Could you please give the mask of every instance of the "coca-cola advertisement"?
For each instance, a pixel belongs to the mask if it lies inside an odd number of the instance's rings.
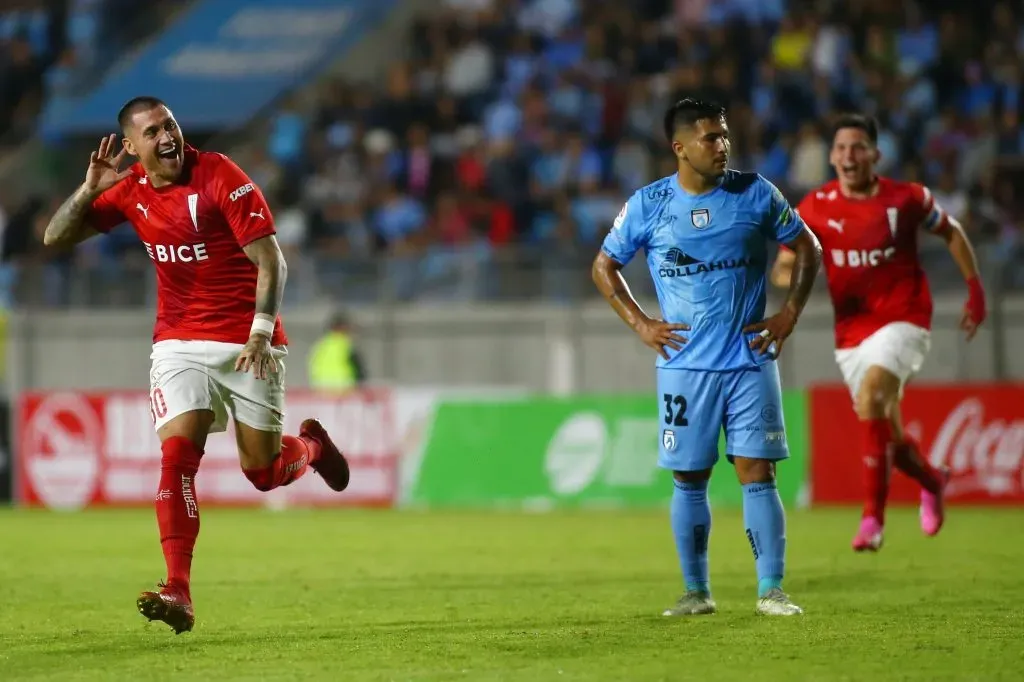
[[[901,405],[903,418],[908,433],[917,439],[924,454],[933,465],[947,467],[952,473],[946,496],[949,503],[1024,505],[1024,385],[992,384],[929,385],[919,384],[908,387]],[[861,430],[852,409],[849,391],[843,386],[817,386],[810,390],[811,422],[811,498],[813,503],[840,503],[859,504],[862,500],[862,447]],[[891,478],[890,502],[918,504],[920,498],[917,484],[895,471]]]

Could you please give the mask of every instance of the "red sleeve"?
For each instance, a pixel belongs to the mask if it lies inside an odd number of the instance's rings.
[[[813,192],[804,197],[795,209],[796,212],[812,232],[815,232],[811,224],[811,220],[813,216],[812,202]],[[792,250],[784,244],[778,244],[779,250],[790,251]]]
[[[97,232],[105,234],[128,220],[122,208],[122,204],[125,193],[126,184],[133,179],[129,177],[100,194],[93,202],[89,210],[86,220],[87,225]]]
[[[213,182],[216,201],[225,220],[228,224],[240,246],[244,246],[259,239],[276,233],[273,219],[268,205],[259,187],[246,175],[244,171],[226,156],[221,155],[219,164],[214,173]]]
[[[911,182],[910,186],[914,210],[914,221],[920,228],[933,233],[942,234],[951,228],[951,218],[937,203],[927,186]]]

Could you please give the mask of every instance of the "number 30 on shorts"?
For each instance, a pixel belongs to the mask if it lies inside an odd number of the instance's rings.
[[[680,427],[688,426],[688,420],[685,415],[687,408],[687,399],[683,396],[666,393],[663,396],[666,411],[664,420],[665,424]]]
[[[151,400],[151,417],[155,425],[158,418],[163,418],[167,413],[167,405],[162,390],[159,388],[154,388],[151,392],[150,396]]]

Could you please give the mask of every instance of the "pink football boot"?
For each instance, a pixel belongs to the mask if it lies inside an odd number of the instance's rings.
[[[950,473],[947,467],[940,470],[941,476],[941,485],[939,493],[934,494],[924,490],[921,491],[920,513],[920,523],[922,531],[928,536],[935,536],[942,527],[944,520],[944,492],[950,478]]]
[[[858,532],[852,543],[853,550],[858,552],[869,551],[874,552],[880,549],[883,543],[883,526],[875,517],[864,517],[861,522]]]

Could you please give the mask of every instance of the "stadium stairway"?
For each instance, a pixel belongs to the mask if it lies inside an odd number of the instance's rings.
[[[205,147],[232,154],[242,161],[257,144],[264,144],[265,140],[258,132],[282,101],[302,103],[312,101],[314,94],[329,79],[341,77],[354,80],[371,80],[379,77],[396,58],[396,50],[380,46],[402,45],[414,18],[426,9],[436,6],[436,0],[399,0],[385,19],[360,35],[352,46],[339,55],[324,69],[307,81],[298,83],[288,91],[284,92],[271,104],[258,112],[243,125],[215,135],[204,143]],[[58,162],[49,153],[39,131],[17,148],[7,151],[0,159],[0,181],[13,194],[29,195],[66,190],[61,180],[55,178],[52,167],[55,163],[65,163],[64,159]],[[193,0],[182,4],[162,29],[139,43],[106,71],[112,73],[136,60],[173,25],[173,20],[201,0]],[[112,102],[110,106],[116,108],[120,103]]]
[[[381,49],[381,46],[404,45],[414,20],[428,9],[437,7],[438,0],[402,0],[383,22],[368,32],[352,49],[341,55],[315,79],[295,88],[281,99],[286,99],[304,109],[315,102],[317,92],[326,83],[336,79],[342,79],[354,82],[372,82],[382,78],[390,65],[405,55],[401,49]],[[226,152],[244,165],[257,146],[265,145],[266,139],[258,133],[266,124],[276,108],[271,107],[249,123],[244,130],[231,132],[214,138],[207,144],[208,148]]]
[[[41,141],[37,133],[14,146],[6,145],[0,157],[0,181],[15,194],[23,194],[28,192],[45,191],[49,188],[40,185],[41,176],[34,160],[38,158],[41,145]],[[98,64],[87,77],[94,88],[102,79],[102,75],[131,60],[148,45],[158,38],[164,29],[185,11],[189,9],[197,0],[183,0],[179,2],[167,3],[161,10],[161,27],[154,31],[144,26],[125,26],[126,34],[138,36],[134,41],[127,43],[121,51],[117,53],[109,63]],[[18,9],[19,2],[4,3],[4,10]],[[37,4],[34,2],[20,3],[27,6]]]

